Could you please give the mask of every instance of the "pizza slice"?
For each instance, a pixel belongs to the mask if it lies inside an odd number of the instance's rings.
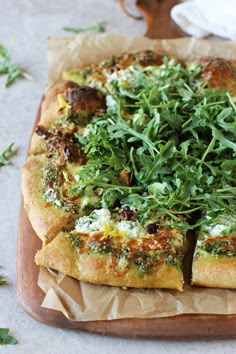
[[[60,233],[47,245],[37,252],[35,260],[37,265],[52,268],[82,281],[98,284],[142,288],[165,288],[183,291],[183,276],[184,236],[182,232],[176,228],[168,226],[158,220],[149,220],[142,226],[134,209],[125,204],[120,210],[112,213],[107,209],[96,209],[89,215],[77,219],[74,231]]]
[[[22,188],[24,200],[24,206],[30,221],[37,235],[42,239],[44,243],[48,243],[60,230],[73,227],[73,223],[76,217],[81,215],[99,200],[100,197],[91,187],[85,188],[84,193],[79,194],[71,191],[76,181],[75,177],[77,172],[86,162],[86,157],[76,143],[70,140],[72,136],[52,136],[51,148],[47,151],[47,155],[43,154],[28,157],[22,169]]]
[[[45,243],[49,242],[62,228],[70,225],[78,211],[79,200],[67,200],[62,193],[65,193],[66,185],[64,185],[62,190],[62,184],[69,173],[66,169],[59,168],[49,163],[45,155],[30,156],[25,163],[22,170],[22,188],[24,199],[24,206],[30,221],[36,233],[43,241]]]
[[[214,222],[207,226],[202,227],[199,233],[193,258],[192,273],[192,284],[199,286],[223,288],[236,288],[236,224],[235,217],[226,215],[224,214],[217,218]]]

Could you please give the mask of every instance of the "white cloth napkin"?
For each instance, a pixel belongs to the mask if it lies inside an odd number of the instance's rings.
[[[191,0],[179,4],[173,7],[171,11],[171,16],[175,23],[186,33],[197,38],[205,37],[211,34],[234,40],[236,39],[236,0]]]

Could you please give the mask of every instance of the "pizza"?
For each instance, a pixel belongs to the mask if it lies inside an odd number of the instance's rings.
[[[196,243],[193,256],[191,281],[193,286],[236,288],[236,247],[235,196],[236,108],[235,104],[236,82],[236,63],[225,59],[208,57],[189,62],[151,51],[144,51],[136,53],[126,53],[86,68],[77,68],[62,73],[61,80],[52,86],[46,93],[41,106],[40,119],[32,137],[28,157],[22,169],[22,188],[25,209],[34,230],[42,242],[42,247],[37,253],[35,259],[37,265],[51,268],[82,281],[113,286],[141,288],[162,288],[182,291],[184,286],[183,268],[190,250],[189,241]]]
[[[157,227],[158,221],[148,223],[146,227],[142,226],[137,219],[137,214],[125,204],[117,215],[112,215],[108,209],[103,208],[94,210],[91,214],[78,218],[76,222],[75,227],[72,231],[63,232],[56,236],[51,243],[36,255],[36,263],[45,266],[56,269],[65,274],[70,275],[83,281],[99,284],[107,284],[116,286],[156,288],[157,287],[182,289],[183,282],[182,265],[184,245],[184,238],[182,233],[178,230],[174,228],[167,228],[163,226]]]
[[[236,224],[235,219],[225,214],[221,214],[211,224],[202,226],[198,234],[196,246],[193,258],[192,277],[192,283],[195,285],[215,287],[235,288],[236,270]]]

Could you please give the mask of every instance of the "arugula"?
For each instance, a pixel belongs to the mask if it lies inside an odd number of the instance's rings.
[[[64,27],[63,30],[69,32],[78,33],[90,31],[93,31],[98,33],[105,32],[105,28],[103,22],[98,20],[97,19],[94,24],[88,27],[84,28],[78,28],[68,27]]]
[[[77,184],[73,187],[73,192],[84,193],[86,187],[91,186],[102,189],[100,206],[112,207],[118,203],[133,205],[144,222],[154,215],[159,217],[168,216],[181,227],[185,228],[186,224],[181,216],[189,217],[199,211],[205,213],[210,209],[213,216],[223,212],[235,215],[236,205],[236,165],[235,161],[236,151],[236,109],[233,98],[228,92],[207,87],[201,78],[201,68],[198,66],[187,69],[178,64],[172,63],[165,58],[162,67],[151,66],[144,68],[137,66],[130,67],[111,76],[106,86],[108,93],[113,99],[113,103],[102,116],[94,117],[84,136],[77,137],[89,159],[87,164],[80,169],[76,175]],[[130,175],[130,186],[123,185],[119,180],[119,174],[124,168]],[[114,201],[109,204],[106,199]]]
[[[9,335],[9,329],[7,328],[0,328],[0,345],[13,344],[17,344],[17,341],[16,340],[13,336]]]
[[[16,152],[12,150],[12,149],[14,145],[14,143],[12,143],[8,145],[0,154],[0,167],[5,165],[9,164],[9,158],[13,156]]]
[[[5,88],[10,86],[16,79],[23,76],[24,77],[28,79],[32,79],[32,77],[26,72],[20,69],[20,68],[17,64],[13,64],[11,63],[10,54],[12,47],[11,45],[9,49],[8,49],[1,44],[0,45],[0,75],[7,75],[4,86],[5,86]]]
[[[6,278],[4,276],[0,275],[0,286],[3,285],[5,285],[7,282]]]
[[[90,160],[87,164],[83,166],[75,176],[78,183],[70,189],[71,195],[78,193],[82,195],[86,195],[87,189],[92,186],[94,188],[98,195],[101,195],[101,190],[103,191],[101,200],[99,205],[105,208],[113,207],[116,201],[123,198],[133,192],[142,190],[139,186],[129,186],[122,183],[119,178],[119,173],[114,173],[114,169],[106,165],[100,166],[100,160]]]
[[[7,328],[0,328],[0,345],[11,344],[16,344],[17,342],[15,338],[9,335],[9,329]],[[7,282],[6,278],[4,276],[0,275],[0,286],[3,285],[5,285]]]
[[[9,50],[7,50],[1,43],[0,46],[0,56],[2,59],[0,63],[0,72],[1,76],[3,74],[7,74],[8,72],[8,65],[7,65],[10,60]]]

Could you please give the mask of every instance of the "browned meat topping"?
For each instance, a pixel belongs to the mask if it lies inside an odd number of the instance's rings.
[[[64,98],[71,106],[71,113],[70,118],[76,123],[86,123],[88,118],[89,118],[98,111],[105,110],[106,106],[105,95],[95,88],[87,86],[77,86],[78,87],[68,88],[64,94]]]
[[[63,166],[67,162],[78,162],[85,157],[76,139],[73,134],[63,132],[59,130],[48,131],[42,126],[37,126],[36,133],[40,136],[46,140],[47,153],[46,154],[48,158],[53,159],[55,164],[59,166]]]

